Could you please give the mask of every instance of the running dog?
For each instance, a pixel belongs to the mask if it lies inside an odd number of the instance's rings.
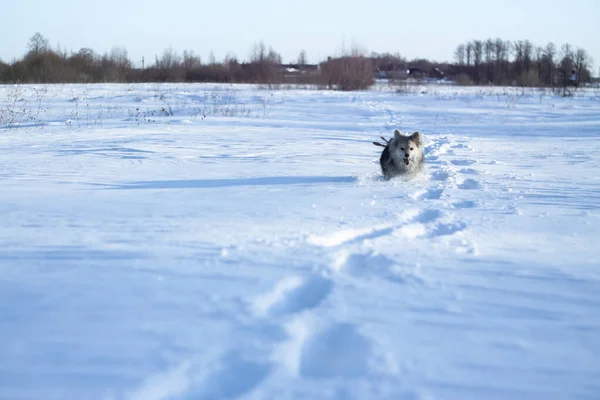
[[[423,171],[424,165],[423,138],[420,132],[415,132],[409,136],[403,135],[399,130],[395,130],[393,138],[389,139],[381,138],[385,143],[373,142],[374,145],[384,147],[380,157],[380,166],[385,179],[390,179],[399,176],[412,177]]]

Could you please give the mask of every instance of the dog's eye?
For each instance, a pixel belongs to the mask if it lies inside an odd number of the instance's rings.
[[[414,150],[413,146],[412,148],[411,146],[410,150]]]
[[[405,148],[403,147],[399,148],[402,150],[405,150]]]

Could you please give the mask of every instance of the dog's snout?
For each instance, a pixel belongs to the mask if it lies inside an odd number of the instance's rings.
[[[405,153],[405,158],[408,158],[409,157],[409,153]]]

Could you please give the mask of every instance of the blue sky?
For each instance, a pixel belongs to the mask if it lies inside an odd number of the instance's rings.
[[[284,62],[295,61],[300,51],[304,49],[310,62],[319,61],[355,43],[369,51],[384,52],[398,52],[407,58],[424,57],[440,61],[451,60],[456,46],[468,40],[500,37],[507,40],[528,39],[538,46],[552,41],[559,46],[566,42],[585,48],[594,59],[594,74],[600,61],[600,25],[597,21],[600,11],[600,0],[501,0],[497,1],[453,0],[377,0],[356,2],[336,0],[302,0],[291,2],[283,0],[236,0],[222,1],[154,0],[138,1],[116,0],[90,1],[68,0],[3,0],[0,9],[0,59],[7,61],[21,57],[25,52],[28,39],[38,31],[48,38],[52,46],[69,50],[90,47],[101,54],[116,45],[126,47],[131,59],[138,65],[143,55],[148,63],[170,46],[180,53],[184,50],[192,50],[206,61],[211,51],[219,61],[230,51],[240,59],[247,59],[253,45],[260,40],[280,53]]]

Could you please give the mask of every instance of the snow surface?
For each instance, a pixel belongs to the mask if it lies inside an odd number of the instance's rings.
[[[423,86],[401,96],[381,86],[371,91],[350,93],[310,90],[267,90],[248,85],[104,85],[0,86],[0,94],[0,399],[41,399],[599,399],[600,390],[600,95],[589,90],[568,99],[516,88],[470,88]],[[391,136],[395,127],[407,132],[419,129],[425,136],[427,171],[420,179],[385,182],[379,179],[379,149],[370,143],[380,135]]]

